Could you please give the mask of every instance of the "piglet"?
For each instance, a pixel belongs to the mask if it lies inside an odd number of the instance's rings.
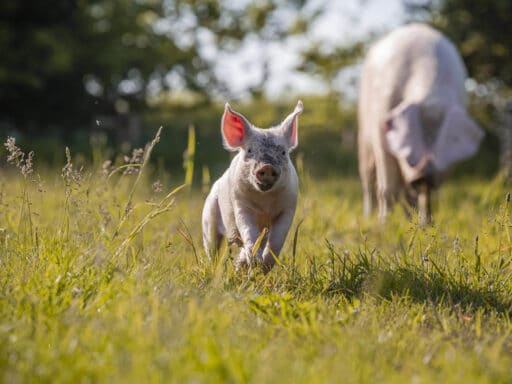
[[[303,110],[303,103],[299,100],[294,111],[278,126],[266,129],[254,127],[242,114],[235,112],[227,102],[221,122],[221,129],[224,146],[227,150],[238,152],[225,172],[213,185],[204,205],[202,216],[203,244],[208,258],[213,259],[218,252],[221,241],[224,237],[229,244],[235,243],[240,246],[240,251],[235,261],[235,267],[249,266],[255,263],[261,264],[265,274],[272,268],[283,246],[295,213],[298,193],[298,177],[289,155],[298,145],[298,116]],[[259,248],[255,250],[255,243],[266,228],[265,234]]]

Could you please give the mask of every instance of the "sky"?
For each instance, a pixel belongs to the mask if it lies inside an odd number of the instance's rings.
[[[353,41],[370,36],[371,32],[383,33],[405,22],[405,13],[400,0],[311,0],[302,12],[310,12],[319,6],[325,6],[326,12],[316,19],[307,37],[291,36],[282,41],[276,41],[265,44],[250,35],[239,50],[233,53],[217,52],[206,52],[206,56],[216,57],[216,75],[225,79],[234,98],[244,99],[247,95],[246,89],[259,83],[263,73],[262,57],[267,57],[269,78],[264,87],[266,95],[271,98],[276,98],[286,94],[319,94],[327,91],[327,86],[318,78],[293,70],[299,61],[299,50],[314,42],[319,42],[322,48],[327,52],[334,47],[346,45]],[[342,73],[332,81],[335,89],[347,94],[351,94],[348,78],[357,76],[357,66],[351,71]],[[280,16],[285,23],[288,16],[284,13]],[[236,0],[241,4],[245,0]],[[208,44],[204,44],[207,50]]]

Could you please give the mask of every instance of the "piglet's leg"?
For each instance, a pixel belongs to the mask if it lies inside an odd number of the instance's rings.
[[[260,233],[256,220],[251,211],[243,207],[235,206],[235,219],[238,230],[243,243],[243,244],[236,262],[237,267],[251,265],[253,257],[252,254],[253,248],[257,240]],[[261,259],[261,251],[256,252],[256,260]]]
[[[283,246],[294,216],[295,210],[291,209],[290,210],[284,211],[275,221],[270,229],[269,238],[263,253],[263,270],[265,274],[270,271],[276,262],[275,257],[278,256]]]
[[[203,244],[204,246],[205,252],[210,260],[211,261],[215,259],[218,253],[219,248],[224,232],[220,229],[223,229],[223,225],[218,203],[218,199],[215,187],[207,198],[204,207],[202,215]]]

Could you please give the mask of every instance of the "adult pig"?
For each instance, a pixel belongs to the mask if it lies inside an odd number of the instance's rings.
[[[399,28],[383,38],[371,47],[363,63],[358,106],[358,119],[359,123],[358,140],[359,169],[363,190],[364,215],[369,216],[376,203],[380,219],[384,221],[393,204],[403,196],[413,207],[418,208],[419,219],[423,225],[431,221],[430,202],[430,191],[437,187],[451,165],[475,154],[484,133],[467,113],[465,108],[466,98],[465,86],[466,72],[463,62],[454,45],[439,32],[424,24],[411,24]]]

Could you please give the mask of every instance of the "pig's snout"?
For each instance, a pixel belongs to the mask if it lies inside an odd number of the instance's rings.
[[[266,191],[272,188],[272,187],[276,182],[279,178],[280,174],[278,170],[269,164],[266,164],[256,169],[255,174],[257,181],[258,188],[263,191]]]

